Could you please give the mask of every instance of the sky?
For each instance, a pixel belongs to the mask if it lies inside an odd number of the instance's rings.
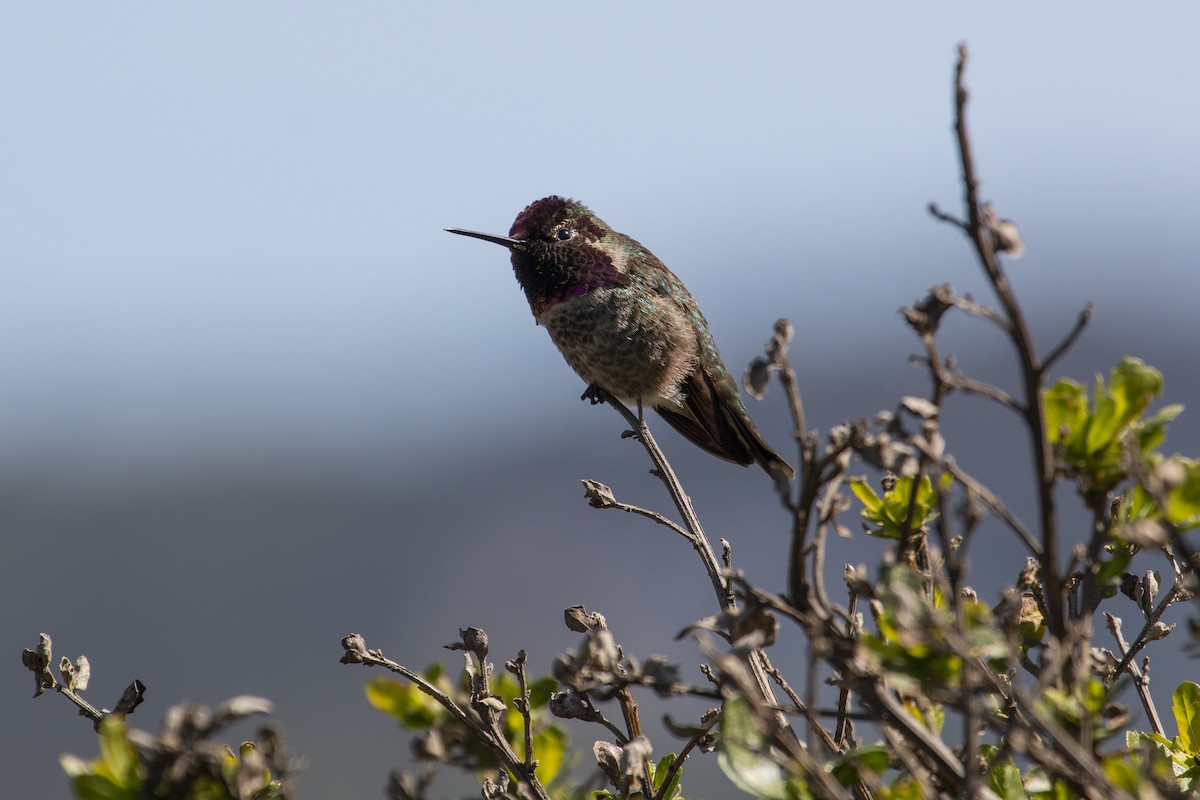
[[[551,193],[574,197],[657,253],[692,289],[735,375],[760,349],[780,316],[796,325],[793,355],[813,428],[870,415],[928,387],[906,359],[919,348],[896,312],[939,282],[992,302],[961,235],[928,217],[927,203],[960,209],[949,92],[956,44],[969,43],[970,120],[984,196],[1022,227],[1028,252],[1010,271],[1044,353],[1092,301],[1096,320],[1056,373],[1086,381],[1133,354],[1165,372],[1165,400],[1189,406],[1168,434],[1168,450],[1200,454],[1195,346],[1200,242],[1200,107],[1192,101],[1200,65],[1194,41],[1200,14],[1193,4],[761,4],[735,11],[727,4],[272,3],[9,3],[0,12],[0,375],[0,643],[11,667],[0,672],[0,769],[11,797],[69,797],[58,754],[94,755],[93,733],[58,696],[36,699],[16,654],[47,631],[61,654],[87,654],[93,665],[92,702],[109,706],[135,676],[150,688],[135,724],[153,730],[170,704],[252,693],[271,697],[289,742],[309,763],[298,779],[301,797],[380,796],[389,769],[409,763],[401,734],[362,698],[366,672],[337,664],[340,638],[353,630],[409,666],[457,662],[441,649],[465,624],[486,627],[499,660],[525,647],[535,669],[578,642],[561,624],[561,609],[578,602],[603,612],[631,653],[666,652],[696,673],[697,653],[674,632],[714,610],[705,575],[687,547],[648,523],[587,508],[578,480],[601,479],[628,501],[666,510],[668,503],[613,411],[577,402],[583,387],[533,321],[500,248],[443,233],[446,225],[503,233],[526,203]],[[712,536],[731,539],[736,560],[764,587],[782,587],[787,522],[761,475],[710,458],[659,425],[656,429]],[[1019,429],[1011,416],[966,398],[946,410],[952,446],[1020,512],[1033,509]],[[994,330],[955,318],[942,345],[969,373],[1015,387],[1013,359]],[[787,412],[777,392],[750,409],[768,439],[790,458]],[[1019,569],[1019,551],[999,529],[980,549],[994,575]],[[877,545],[859,535],[830,558],[876,564]],[[1196,670],[1179,658],[1154,669],[1159,693]],[[700,764],[688,795],[734,797]],[[585,753],[596,731],[571,729]]]

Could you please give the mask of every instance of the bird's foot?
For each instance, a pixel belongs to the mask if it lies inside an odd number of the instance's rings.
[[[608,393],[595,384],[589,384],[581,396],[580,400],[587,400],[593,405],[604,403],[608,400]]]

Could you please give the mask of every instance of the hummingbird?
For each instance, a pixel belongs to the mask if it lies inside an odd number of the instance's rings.
[[[597,389],[626,404],[637,403],[640,419],[644,405],[651,407],[683,436],[714,456],[745,466],[756,463],[777,481],[794,478],[794,469],[763,440],[740,398],[737,385],[722,360],[705,317],[687,288],[659,259],[637,241],[611,228],[580,202],[551,195],[530,204],[515,218],[507,237],[450,227],[444,230],[507,247],[517,280],[524,293],[537,324],[544,326],[565,360],[589,386],[583,397],[597,400]]]

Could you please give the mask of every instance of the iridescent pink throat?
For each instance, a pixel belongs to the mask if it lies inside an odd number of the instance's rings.
[[[576,297],[582,296],[595,287],[584,284],[577,284],[568,287],[556,293],[540,299],[538,313],[539,315],[549,310],[553,307]]]

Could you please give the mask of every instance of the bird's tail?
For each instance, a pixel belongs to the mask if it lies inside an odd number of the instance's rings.
[[[746,466],[756,463],[777,482],[789,481],[795,477],[795,470],[765,442],[755,426],[739,397],[725,398],[699,370],[688,377],[681,388],[686,395],[681,409],[657,408],[658,413],[683,436],[714,456]]]

